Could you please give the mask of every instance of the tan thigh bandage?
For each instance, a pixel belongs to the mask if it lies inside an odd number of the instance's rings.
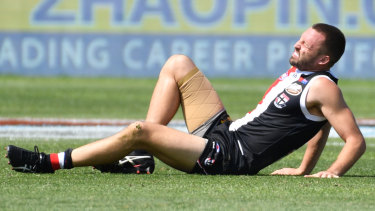
[[[181,96],[181,103],[183,111],[184,116],[188,130],[190,133],[199,127],[204,124],[213,117],[220,112],[224,110],[223,104],[218,95],[207,78],[203,74],[199,69],[195,68],[186,75],[183,79],[178,82],[179,87]]]

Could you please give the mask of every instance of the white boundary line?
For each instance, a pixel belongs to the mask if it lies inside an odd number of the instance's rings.
[[[48,119],[44,118],[40,119],[30,118],[0,118],[0,138],[6,138],[10,140],[28,139],[51,140],[84,139],[88,139],[95,140],[104,138],[112,135],[118,132],[136,120],[124,120],[102,119]],[[365,138],[375,138],[375,127],[370,120],[366,121],[361,121],[366,124],[361,124],[360,128]],[[187,133],[185,122],[181,120],[173,120],[168,126]],[[332,129],[329,137],[335,138],[339,137],[335,130]],[[340,145],[338,141],[337,145]]]
[[[44,126],[22,125],[9,125],[5,126],[0,126],[0,138],[19,139],[40,139],[44,140],[57,139],[99,139],[110,136],[122,130],[127,125],[121,126],[108,125],[100,126],[66,126],[50,125]],[[375,127],[365,126],[361,126],[360,128],[363,134],[367,138],[375,138]],[[185,124],[171,123],[169,126],[180,131],[187,132]],[[335,138],[339,137],[337,133],[332,129],[329,137]]]
[[[138,120],[134,119],[81,119],[59,118],[31,118],[27,117],[23,118],[8,118],[0,117],[0,126],[5,125],[83,125],[81,126],[88,125],[128,125],[133,122]],[[356,119],[358,125],[363,126],[375,126],[375,119]],[[184,120],[172,120],[171,124],[184,124]]]
[[[127,126],[114,126],[110,125],[100,126],[62,126],[52,125],[44,126],[22,125],[8,125],[6,126],[0,126],[0,138],[8,138],[12,140],[21,139],[59,140],[62,139],[101,139],[112,135],[120,131]],[[177,124],[173,124],[168,126],[181,131],[187,132],[185,125]]]

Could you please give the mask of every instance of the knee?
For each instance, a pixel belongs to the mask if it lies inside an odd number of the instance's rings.
[[[174,64],[175,65],[179,65],[188,63],[192,63],[192,61],[188,56],[181,54],[176,54],[171,56],[170,56],[167,61],[168,62],[170,62]]]
[[[165,72],[168,74],[172,74],[176,80],[177,81],[183,77],[192,70],[196,67],[193,61],[187,56],[179,54],[178,54],[170,57],[169,58],[166,62],[163,69],[162,68],[162,73]]]
[[[145,123],[140,121],[138,121],[131,124],[127,127],[115,135],[114,135],[121,143],[125,145],[129,148],[133,148],[142,145],[145,139],[146,141],[148,136],[147,135],[148,133],[145,128]]]
[[[132,138],[130,139],[137,140],[143,138],[143,135],[144,137],[146,133],[145,128],[145,123],[140,121],[138,121],[129,125],[127,129],[126,130],[128,131],[128,135]]]

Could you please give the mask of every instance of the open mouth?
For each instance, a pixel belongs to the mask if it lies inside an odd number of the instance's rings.
[[[298,58],[299,57],[299,53],[296,52],[298,51],[294,51],[292,56]]]

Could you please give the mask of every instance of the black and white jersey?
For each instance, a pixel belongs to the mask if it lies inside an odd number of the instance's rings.
[[[301,71],[294,67],[292,67],[275,81],[267,91],[264,96],[255,109],[248,113],[242,118],[235,121],[230,124],[229,129],[235,139],[242,154],[246,157],[252,173],[256,173],[260,170],[305,144],[308,141],[316,134],[327,121],[324,117],[311,115],[306,107],[306,97],[310,86],[314,80],[321,77],[325,77],[337,83],[337,79],[329,71],[319,72],[313,72]]]

